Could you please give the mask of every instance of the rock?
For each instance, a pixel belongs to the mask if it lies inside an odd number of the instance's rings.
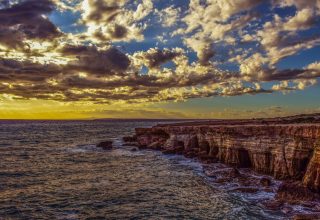
[[[102,142],[101,142],[95,146],[98,148],[101,148],[105,150],[109,150],[113,148],[112,144],[114,143],[111,141],[104,141]]]
[[[204,172],[206,176],[213,178],[217,178],[217,177],[214,170],[210,169],[204,169]]]
[[[315,193],[314,193],[307,188],[303,186],[301,182],[295,181],[286,181],[281,184],[278,190],[276,195],[276,199],[292,204],[300,204],[304,201],[311,201],[319,199],[319,195]]]
[[[138,151],[138,149],[137,148],[133,148],[129,151],[134,152]]]
[[[163,124],[155,126],[151,128],[136,128],[136,137],[139,148],[161,149],[165,153],[181,153],[182,151],[175,148],[179,146],[183,149],[183,153],[187,157],[197,157],[201,160],[207,163],[218,161],[238,168],[250,168],[259,173],[273,176],[277,179],[288,180],[294,180],[303,182],[303,185],[315,192],[320,193],[320,128],[319,119],[315,118],[317,124],[308,119],[308,124],[298,124],[306,119],[300,120],[298,116],[293,118],[285,119],[280,118],[272,119],[238,120],[217,120],[206,122],[194,122],[171,124]],[[259,183],[267,188],[271,183],[268,179],[264,179]]]
[[[219,177],[217,181],[225,182],[223,181],[227,180],[226,181],[230,179],[231,180],[235,178],[241,177],[241,175],[238,169],[234,168],[230,167],[232,168],[225,168],[216,170],[211,173],[213,173],[218,177]]]
[[[165,154],[182,154],[184,149],[182,146],[178,146],[176,147],[166,148],[162,149],[162,153]]]
[[[212,163],[213,163],[217,162],[217,158],[213,156],[207,154],[207,152],[202,151],[198,153],[198,157],[202,162],[207,164]]]
[[[225,174],[226,175],[229,177],[234,177],[232,178],[239,177],[241,175],[238,169],[236,168],[229,168],[224,171],[226,171]]]
[[[298,214],[293,217],[294,220],[319,220],[320,218],[320,213],[315,213],[317,214]]]
[[[183,153],[185,157],[189,158],[193,158],[197,156],[197,154],[193,151],[189,150],[191,151],[186,151]]]
[[[163,130],[156,129],[150,128],[136,128],[136,138],[139,145],[139,147],[146,148],[156,142],[163,146],[164,146],[168,139],[169,139],[170,135]]]
[[[163,145],[161,142],[157,141],[155,142],[154,142],[148,145],[147,148],[150,149],[157,150],[161,150],[161,149]]]
[[[136,136],[126,136],[122,138],[124,142],[136,142]]]
[[[162,153],[165,154],[176,154],[176,149],[166,149],[162,150]]]
[[[264,187],[268,187],[271,186],[272,183],[270,178],[266,177],[262,177],[260,180],[260,184],[264,186]]]
[[[304,176],[303,181],[304,186],[306,186],[312,190],[316,192],[320,192],[320,145],[315,149],[310,162],[307,168],[307,170]]]
[[[228,178],[218,178],[215,180],[214,181],[214,182],[222,184],[220,183],[229,183],[233,181],[233,179],[231,178],[226,177]]]
[[[282,212],[286,214],[291,213],[293,210],[293,208],[289,206],[286,206],[281,208],[281,212]]]
[[[280,209],[283,204],[283,202],[275,200],[269,200],[262,203],[262,205],[268,209],[273,210],[280,210]]]

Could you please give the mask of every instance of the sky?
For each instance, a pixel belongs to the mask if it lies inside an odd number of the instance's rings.
[[[0,0],[0,119],[82,119],[115,118],[247,118],[271,117],[320,112],[320,0],[133,0]]]

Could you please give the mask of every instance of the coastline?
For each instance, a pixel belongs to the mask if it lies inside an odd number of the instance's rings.
[[[160,124],[150,128],[136,128],[134,137],[124,139],[127,143],[136,144],[139,148],[146,149],[159,150],[166,154],[181,154],[189,158],[198,158],[204,165],[204,172],[207,176],[212,177],[212,182],[224,185],[231,183],[235,185],[228,190],[256,195],[259,192],[274,193],[274,197],[261,204],[267,209],[280,210],[294,219],[314,219],[320,217],[320,131],[319,114],[296,116],[283,118],[269,119],[237,120],[223,120],[192,122],[169,124]],[[247,174],[251,172],[259,174],[258,178],[252,178]],[[276,185],[273,178],[281,183]],[[297,205],[301,208],[294,209]]]

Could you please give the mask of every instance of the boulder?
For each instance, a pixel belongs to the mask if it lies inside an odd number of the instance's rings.
[[[126,136],[122,138],[124,142],[136,142],[137,139],[136,136]]]
[[[272,183],[270,178],[266,177],[264,177],[260,179],[260,184],[265,187],[267,187],[271,186]]]
[[[301,214],[295,215],[293,219],[296,220],[316,220],[320,219],[320,213],[316,213],[318,214]]]
[[[289,206],[286,206],[281,208],[281,212],[285,213],[283,214],[288,214],[292,212],[293,210],[293,208]]]
[[[268,200],[263,202],[262,201],[262,205],[268,209],[271,210],[280,210],[281,206],[282,208],[283,202],[275,200]]]
[[[288,181],[282,183],[279,188],[276,195],[276,199],[292,204],[301,204],[303,200],[304,201],[313,201],[319,199],[319,195],[318,195],[302,185],[302,183],[297,181]]]
[[[160,141],[155,141],[157,142],[154,142],[148,145],[147,148],[150,149],[157,150],[161,150],[161,149],[163,145]]]
[[[162,153],[165,154],[182,154],[184,149],[183,146],[178,146],[174,147],[162,149]]]
[[[101,148],[105,150],[110,150],[114,147],[112,146],[113,142],[111,141],[104,141],[99,143],[95,146],[98,148]]]

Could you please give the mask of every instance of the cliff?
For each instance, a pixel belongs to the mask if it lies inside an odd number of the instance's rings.
[[[172,153],[183,154],[188,157],[197,157],[206,162],[221,162],[234,167],[243,168],[251,168],[259,173],[271,175],[277,179],[286,180],[294,180],[299,181],[301,185],[314,192],[320,192],[320,125],[316,116],[314,120],[310,117],[306,117],[300,118],[291,118],[279,119],[241,120],[225,120],[194,122],[175,124],[160,125],[150,128],[136,128],[136,140],[139,147],[160,150],[166,153]]]

